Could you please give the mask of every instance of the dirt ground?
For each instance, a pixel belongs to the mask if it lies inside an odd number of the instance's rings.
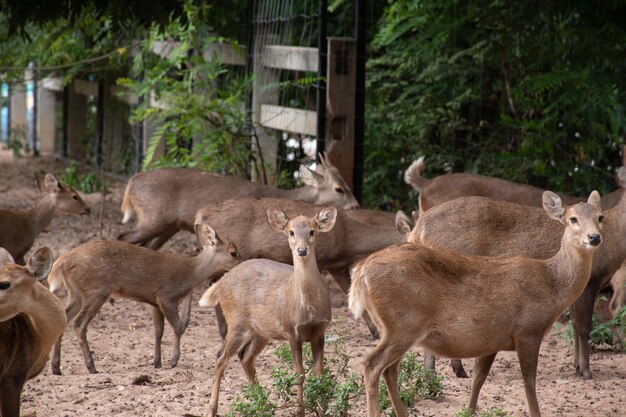
[[[164,369],[154,369],[152,365],[153,331],[149,306],[119,298],[113,305],[107,303],[89,327],[88,337],[99,374],[88,374],[76,340],[70,331],[66,331],[62,351],[62,376],[53,376],[48,366],[43,373],[27,383],[22,396],[22,414],[28,416],[199,416],[207,413],[216,353],[220,345],[214,312],[198,306],[196,302],[205,287],[194,290],[194,302],[190,325],[182,340],[182,352],[178,367],[172,369],[168,366],[171,352],[172,332],[167,324],[163,350]],[[626,352],[594,351],[591,357],[594,380],[585,381],[575,375],[572,364],[572,348],[553,331],[545,339],[541,349],[537,387],[540,406],[544,416],[581,417],[626,417]],[[59,217],[37,238],[34,247],[49,246],[57,256],[83,243],[97,238],[114,239],[121,230],[126,230],[129,226],[120,224],[121,216],[119,210],[124,183],[109,179],[110,192],[103,198],[101,194],[86,195],[85,199],[92,209],[92,217]],[[7,151],[0,151],[0,208],[25,209],[34,205],[40,195],[33,178],[33,171],[42,170],[60,173],[68,163],[52,158],[25,158],[14,160]],[[513,352],[502,352],[498,356],[479,398],[479,408],[499,407],[516,417],[529,415],[517,359]],[[347,351],[352,355],[350,365],[355,372],[361,373],[361,361],[375,344],[363,323],[355,321],[349,313],[345,295],[331,282],[333,297],[333,320],[328,334],[344,336]],[[444,395],[436,400],[422,401],[409,412],[413,416],[453,416],[467,403],[472,379],[458,379],[452,373],[446,361],[439,360],[436,370],[446,377]],[[220,398],[220,414],[225,414],[246,378],[237,360],[232,360],[224,378]],[[279,362],[273,352],[277,345],[272,343],[258,359],[258,372],[262,383],[269,388],[269,371]],[[163,250],[193,254],[197,250],[192,234],[179,233]],[[365,416],[365,397],[361,395],[350,415]],[[138,378],[146,382],[140,386],[132,382]],[[471,361],[464,361],[466,368],[471,369]]]

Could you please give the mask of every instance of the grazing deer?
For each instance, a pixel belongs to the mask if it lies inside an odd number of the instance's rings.
[[[266,213],[268,209],[280,206],[289,217],[299,214],[314,217],[323,207],[299,201],[265,198],[258,199],[248,198],[229,200],[219,203],[206,205],[197,212],[196,222],[207,222],[227,234],[229,239],[236,242],[242,259],[263,258],[283,263],[292,263],[293,257],[289,245],[281,239],[280,232],[268,230],[266,222]],[[393,224],[393,214],[364,210],[337,210],[336,224],[330,232],[318,236],[316,244],[316,258],[319,269],[328,271],[346,294],[350,286],[348,269],[352,263],[377,250],[395,243],[404,242],[411,226],[410,220],[404,214],[397,214],[396,228]],[[216,312],[222,335],[225,336],[225,324],[218,307]],[[373,336],[378,338],[378,331],[368,317],[364,317]],[[388,223],[383,227],[375,224]],[[360,220],[366,219],[368,223]]]
[[[198,170],[178,168],[165,168],[137,174],[129,180],[122,203],[123,223],[127,222],[135,212],[138,220],[134,229],[120,234],[118,239],[131,243],[143,245],[155,249],[159,248],[181,228],[192,232],[196,211],[206,204],[215,203],[228,199],[250,197],[268,197],[307,201],[313,204],[331,204],[341,208],[350,209],[358,207],[357,201],[336,167],[331,164],[326,157],[320,155],[321,163],[315,172],[301,164],[300,173],[305,186],[290,190],[284,190],[230,176]]]
[[[39,374],[43,369],[48,361],[51,348],[66,326],[66,319],[61,302],[37,281],[45,279],[52,263],[52,255],[48,248],[44,247],[35,251],[25,266],[16,265],[11,254],[3,248],[0,248],[0,416],[5,417],[18,417],[20,413],[20,396],[25,382]]]
[[[317,267],[316,254],[317,232],[326,233],[334,227],[338,212],[333,206],[322,210],[314,217],[300,216],[290,218],[281,210],[267,209],[267,220],[271,228],[287,235],[293,258],[293,266],[266,259],[247,260],[234,268],[204,293],[200,300],[200,306],[215,307],[219,302],[228,325],[228,331],[222,353],[217,360],[211,395],[209,416],[217,416],[218,400],[220,383],[229,360],[243,345],[248,346],[241,359],[244,370],[250,381],[256,380],[255,360],[270,340],[288,340],[292,351],[296,371],[299,375],[297,393],[300,416],[304,416],[303,397],[304,369],[302,359],[302,342],[311,342],[314,372],[319,375],[323,370],[324,332],[331,319],[331,306],[329,292]]]
[[[439,248],[409,243],[389,247],[373,254],[355,266],[352,272],[352,285],[349,296],[349,306],[356,318],[367,310],[381,329],[381,341],[367,356],[364,362],[365,384],[369,417],[380,417],[378,384],[381,372],[384,376],[396,416],[405,417],[406,413],[399,396],[397,379],[400,358],[415,343],[438,355],[456,358],[476,358],[469,408],[475,412],[479,393],[497,353],[502,350],[516,350],[519,359],[531,417],[540,417],[535,385],[539,350],[542,339],[562,312],[583,292],[589,279],[594,251],[602,241],[601,232],[603,219],[600,196],[596,191],[591,193],[587,202],[565,207],[557,194],[546,191],[543,196],[546,214],[566,226],[559,251],[546,261],[519,257],[493,257],[465,256]]]
[[[425,168],[423,155],[411,164],[405,172],[404,178],[406,183],[410,185],[420,193],[419,198],[420,212],[424,212],[435,206],[460,197],[479,196],[525,205],[540,207],[541,197],[544,190],[530,185],[517,183],[493,177],[469,173],[455,173],[439,176],[432,179],[427,179],[421,176]],[[604,209],[612,208],[620,201],[624,192],[623,188],[618,189],[602,198],[602,205]],[[583,201],[584,199],[563,194],[559,194],[566,205]]]
[[[35,239],[51,222],[54,216],[62,213],[73,215],[88,215],[92,212],[73,188],[61,184],[55,175],[51,173],[35,175],[39,189],[46,194],[35,207],[29,210],[19,212],[0,209],[0,247],[5,247],[18,264],[24,264],[24,256],[31,247]]]
[[[500,256],[504,255],[511,256],[518,255],[538,259],[545,259],[554,255],[559,249],[563,229],[561,225],[546,219],[542,209],[479,197],[466,197],[450,201],[432,208],[421,215],[407,240],[414,243],[420,243],[435,247],[440,247],[468,255]],[[598,292],[609,283],[610,279],[626,259],[626,199],[622,193],[622,198],[613,208],[605,210],[604,243],[595,256],[590,279],[583,293],[573,304],[570,309],[575,335],[574,363],[576,372],[586,379],[592,378],[589,363],[589,336],[591,329],[594,304]],[[622,188],[626,188],[626,167],[620,167],[616,176],[617,182]]]
[[[86,336],[87,327],[106,301],[113,295],[152,304],[155,335],[154,366],[161,367],[161,341],[164,330],[164,317],[173,328],[175,335],[171,366],[176,367],[180,354],[180,339],[189,324],[190,305],[183,307],[183,318],[179,317],[178,308],[180,301],[188,296],[196,285],[210,276],[227,271],[239,262],[235,244],[223,242],[209,224],[196,224],[196,236],[203,249],[199,254],[191,258],[160,252],[118,241],[92,241],[78,247],[59,258],[54,264],[48,280],[52,293],[64,284],[68,292],[68,298],[65,310],[68,322],[73,322],[73,328],[82,350],[86,365],[90,373],[97,373]],[[60,364],[61,336],[54,347],[52,362],[52,374],[61,375]]]

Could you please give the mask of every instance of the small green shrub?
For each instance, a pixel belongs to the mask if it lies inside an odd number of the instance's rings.
[[[237,416],[246,417],[272,417],[277,406],[269,400],[270,392],[257,383],[244,385],[242,395],[238,395],[231,405],[231,411],[225,415],[231,417]]]
[[[592,318],[592,329],[590,333],[590,342],[593,348],[598,348],[607,347],[614,350],[622,350],[626,349],[626,306],[617,313],[616,317],[606,322],[600,322],[599,315],[594,312]],[[574,336],[574,331],[571,319],[566,325],[555,322],[554,329],[561,332],[558,336],[572,344]]]
[[[73,188],[88,194],[100,191],[104,187],[102,183],[95,173],[91,172],[82,175],[78,174],[76,164],[73,163],[63,171],[60,177],[61,182]]]
[[[457,417],[511,417],[506,411],[499,408],[493,408],[486,410],[480,411],[476,414],[472,414],[468,408],[465,408],[454,415]]]
[[[399,370],[398,383],[401,401],[407,408],[411,407],[420,400],[425,399],[433,399],[439,396],[443,391],[443,384],[444,378],[425,368],[418,361],[418,356],[415,352],[409,351],[401,361]],[[391,406],[391,402],[388,393],[386,385],[382,379],[379,386],[380,394],[380,404],[381,408],[385,413]],[[395,412],[390,411],[390,415],[395,416]]]

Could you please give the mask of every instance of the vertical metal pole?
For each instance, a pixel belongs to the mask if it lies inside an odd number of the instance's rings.
[[[37,76],[35,70],[32,71],[33,93],[33,100],[32,121],[31,119],[33,135],[32,140],[32,149],[34,154],[37,155],[39,154],[38,131],[37,127],[38,111],[38,103],[39,105],[38,95]],[[34,64],[30,67],[33,68]]]
[[[11,104],[11,97],[13,88],[11,83],[7,83],[7,129],[5,138],[7,142],[11,139],[12,135],[11,126],[11,111],[12,113]]]
[[[355,23],[357,46],[356,69],[355,115],[355,130],[354,157],[353,180],[353,192],[358,201],[362,203],[363,191],[364,140],[365,118],[365,86],[366,42],[366,0],[357,0],[356,11],[356,25]]]
[[[97,167],[102,167],[103,161],[103,153],[104,131],[104,101],[105,83],[103,78],[101,78],[98,83],[97,113],[96,115],[97,119],[96,132],[97,139],[96,158],[96,163]]]
[[[69,130],[69,100],[70,92],[69,94],[70,84],[69,84],[64,87],[63,91],[62,102],[62,142],[61,153],[64,158],[68,157]]]
[[[145,121],[143,121],[136,124],[135,123],[134,130],[135,160],[133,169],[135,173],[140,172],[142,170],[144,155],[143,143],[144,141],[144,125]],[[144,101],[144,95],[140,95],[138,98],[138,102],[137,107],[141,106]]]
[[[317,154],[324,152],[325,148],[326,122],[326,87],[328,46],[327,41],[327,0],[319,0],[319,16],[318,49],[318,79],[316,103],[317,117]]]

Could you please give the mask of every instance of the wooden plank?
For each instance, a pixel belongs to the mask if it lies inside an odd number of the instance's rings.
[[[301,47],[274,45],[266,45],[264,49],[264,66],[272,68],[300,71],[317,72],[318,66],[318,48],[310,47]]]
[[[111,96],[118,100],[130,105],[138,105],[139,101],[137,95],[133,94],[123,94],[125,90],[124,88],[116,85],[111,85]]]
[[[235,48],[232,44],[218,43],[210,43],[203,52],[203,56],[206,61],[212,61],[214,56],[218,62],[229,65],[235,65],[246,66],[246,59],[245,48]]]
[[[353,187],[353,177],[355,134],[355,104],[356,82],[356,40],[349,38],[328,38],[327,102],[327,113],[325,150],[331,163],[337,167],[349,186]]]
[[[63,79],[59,77],[46,77],[41,80],[41,88],[51,91],[58,92],[63,92],[64,87],[63,83]]]
[[[264,127],[312,136],[316,136],[316,127],[317,123],[315,111],[311,111],[272,105],[262,104],[260,122]]]
[[[81,79],[73,79],[73,92],[80,95],[87,96],[98,96],[98,83],[85,80]]]

